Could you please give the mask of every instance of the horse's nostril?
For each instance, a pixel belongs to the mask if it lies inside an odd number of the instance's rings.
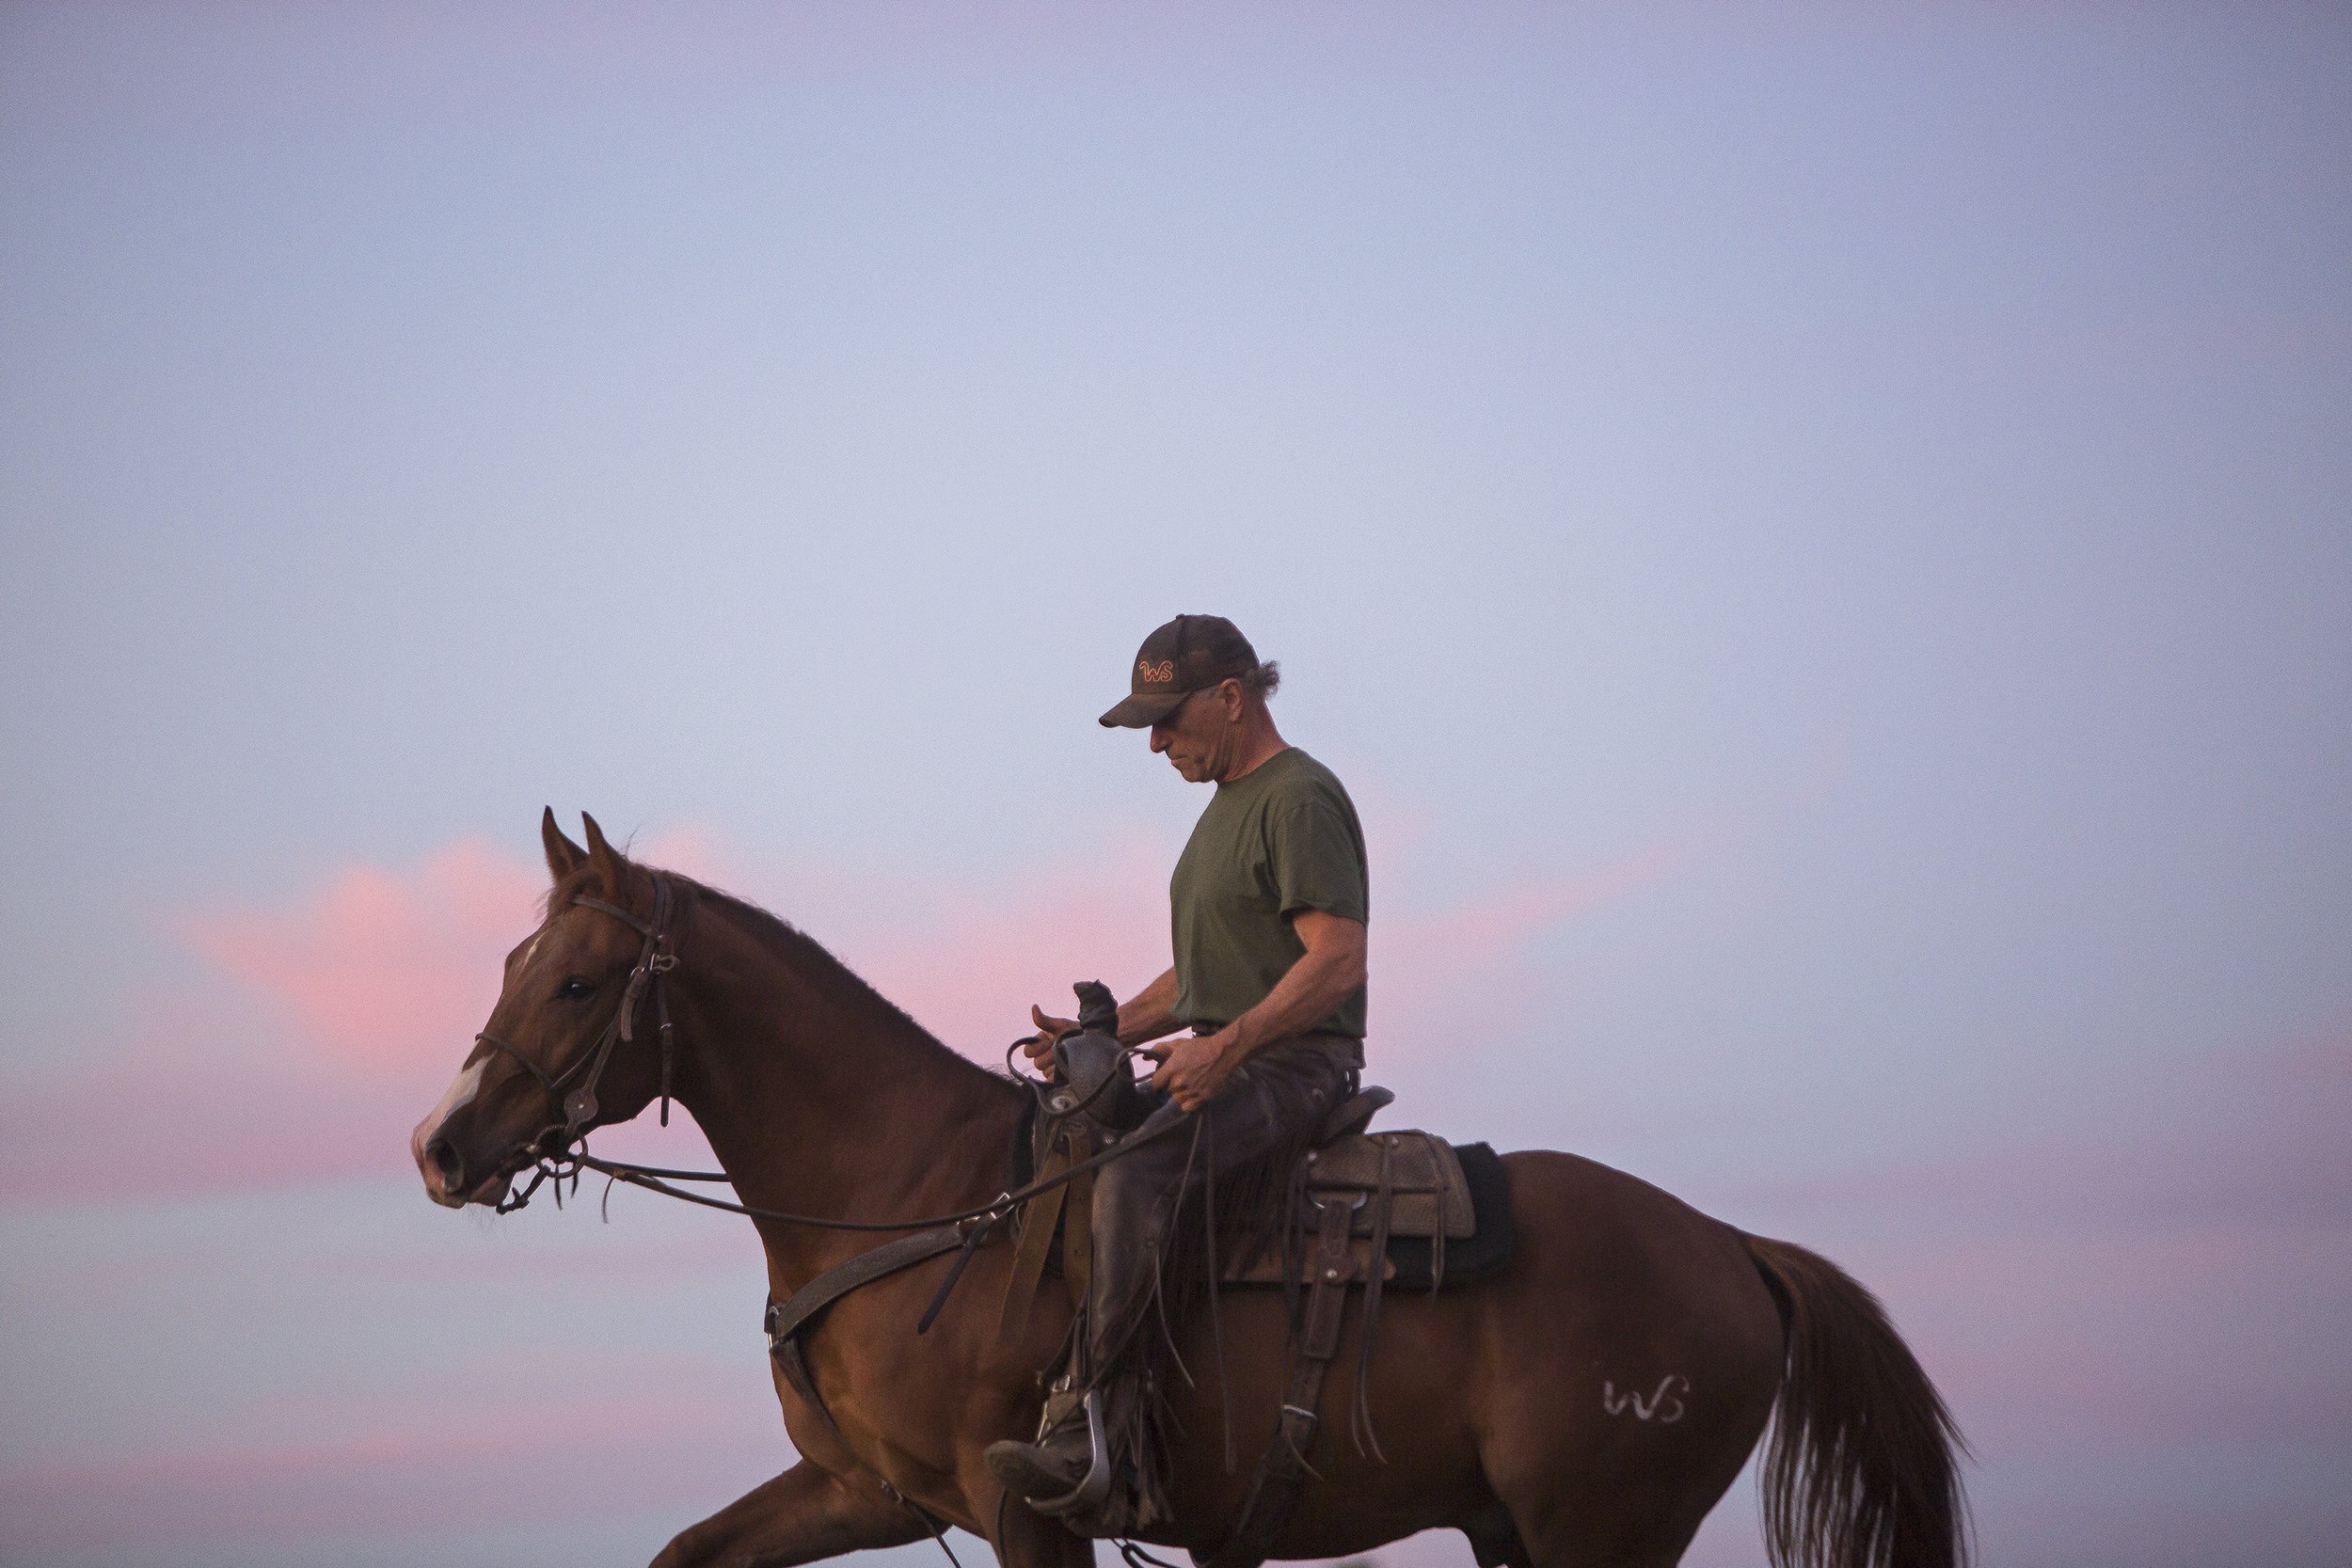
[[[426,1156],[441,1178],[446,1188],[455,1190],[463,1174],[463,1158],[447,1140],[437,1137],[428,1142],[425,1151]]]

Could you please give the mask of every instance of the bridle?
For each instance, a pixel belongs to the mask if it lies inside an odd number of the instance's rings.
[[[617,1044],[633,1040],[637,1010],[648,987],[653,992],[660,1051],[661,1122],[667,1125],[675,1051],[664,978],[678,966],[668,927],[675,902],[670,877],[655,871],[656,905],[650,921],[607,901],[580,894],[570,904],[608,913],[643,934],[644,941],[617,1011],[593,1045],[560,1072],[550,1074],[510,1042],[484,1031],[475,1039],[504,1053],[529,1071],[563,1121],[550,1123],[510,1157],[510,1175],[532,1168],[532,1180],[495,1206],[501,1214],[520,1210],[550,1178],[560,1204],[566,1178],[576,1187],[583,1170],[691,1203],[758,1219],[839,1231],[904,1232],[948,1227],[974,1247],[1024,1203],[1135,1152],[1144,1144],[1189,1122],[1170,1122],[1149,1135],[1126,1137],[1058,1172],[958,1212],[907,1220],[850,1220],[766,1209],[683,1191],[671,1182],[730,1183],[726,1172],[681,1170],[603,1160],[589,1154],[580,1139],[599,1110],[596,1088]],[[1047,1097],[1046,1085],[1013,1075],[1037,1096],[1037,1114],[1059,1118],[1086,1110],[1112,1081],[1109,1076],[1081,1101],[1065,1105],[1068,1096]],[[1015,1041],[1007,1051],[1009,1071],[1011,1053],[1025,1042]]]
[[[616,1046],[634,1039],[637,1011],[648,988],[653,993],[660,1058],[660,1123],[667,1126],[675,1059],[674,1032],[663,978],[677,966],[669,927],[675,902],[669,877],[654,872],[655,904],[650,921],[609,901],[583,895],[574,896],[570,905],[607,913],[639,931],[644,940],[617,1010],[593,1045],[561,1071],[551,1074],[511,1043],[484,1030],[475,1039],[506,1053],[539,1084],[561,1122],[551,1122],[520,1151],[537,1159],[539,1167],[528,1187],[500,1203],[500,1213],[521,1209],[550,1173],[560,1179],[578,1164],[571,1151],[599,1110],[596,1087]]]

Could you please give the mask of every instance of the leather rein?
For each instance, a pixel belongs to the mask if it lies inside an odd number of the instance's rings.
[[[644,941],[616,1012],[593,1045],[561,1071],[551,1074],[515,1045],[485,1030],[475,1039],[509,1055],[539,1084],[562,1122],[552,1122],[522,1148],[532,1180],[495,1206],[501,1214],[522,1210],[542,1184],[553,1179],[560,1204],[566,1177],[576,1188],[582,1170],[697,1205],[769,1221],[842,1231],[903,1232],[949,1227],[974,1242],[1025,1203],[1129,1153],[1147,1139],[1125,1139],[1088,1159],[975,1207],[952,1213],[907,1220],[854,1221],[759,1208],[682,1190],[674,1181],[732,1183],[728,1174],[641,1165],[604,1160],[589,1154],[580,1141],[598,1112],[597,1085],[618,1044],[634,1040],[637,1013],[648,990],[653,996],[660,1054],[660,1124],[667,1126],[675,1062],[674,1030],[664,981],[678,966],[669,927],[675,904],[670,878],[655,872],[655,906],[650,921],[606,900],[580,894],[570,904],[609,914],[640,932]],[[1023,1078],[1034,1094],[1042,1086]]]

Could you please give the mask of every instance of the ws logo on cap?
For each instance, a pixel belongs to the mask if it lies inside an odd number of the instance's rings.
[[[1156,684],[1173,681],[1175,674],[1173,659],[1164,659],[1155,664],[1143,660],[1138,660],[1137,668],[1140,678],[1145,682]]]

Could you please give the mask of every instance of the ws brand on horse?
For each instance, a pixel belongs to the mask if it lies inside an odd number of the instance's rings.
[[[674,1096],[699,1122],[765,1245],[771,1305],[929,1230],[921,1260],[883,1267],[795,1325],[771,1376],[799,1463],[673,1540],[659,1564],[787,1564],[914,1541],[949,1524],[986,1538],[1006,1565],[1077,1568],[1092,1542],[1011,1498],[985,1458],[990,1445],[1036,1432],[1041,1384],[1057,1363],[1073,1322],[1068,1292],[1044,1290],[1018,1323],[977,1306],[1008,1295],[1020,1250],[1002,1204],[1033,1112],[1030,1091],[950,1052],[799,931],[757,909],[681,877],[632,864],[589,821],[583,848],[546,816],[542,833],[552,879],[545,922],[508,956],[503,991],[455,1082],[412,1140],[429,1196],[448,1206],[513,1203],[518,1175],[580,1170],[580,1137]],[[1333,1416],[1346,1382],[1324,1391],[1302,1488],[1264,1549],[1274,1558],[1342,1557],[1434,1527],[1464,1531],[1482,1564],[1534,1568],[1660,1568],[1674,1563],[1772,1419],[1762,1481],[1768,1545],[1781,1568],[1943,1567],[1963,1556],[1951,1424],[1931,1385],[1866,1291],[1812,1252],[1744,1234],[1629,1176],[1564,1152],[1502,1155],[1512,1243],[1507,1260],[1473,1282],[1391,1294],[1358,1397],[1379,1446],[1360,1449]],[[1171,1383],[1167,1513],[1136,1535],[1206,1558],[1228,1546],[1283,1420],[1298,1292],[1247,1287],[1174,1325],[1175,1357],[1196,1375]],[[1337,1323],[1330,1357],[1355,1363],[1362,1307]],[[964,1282],[924,1334],[915,1331],[955,1270]],[[1200,1370],[1221,1364],[1236,1451],[1229,1464],[1218,1380]]]

